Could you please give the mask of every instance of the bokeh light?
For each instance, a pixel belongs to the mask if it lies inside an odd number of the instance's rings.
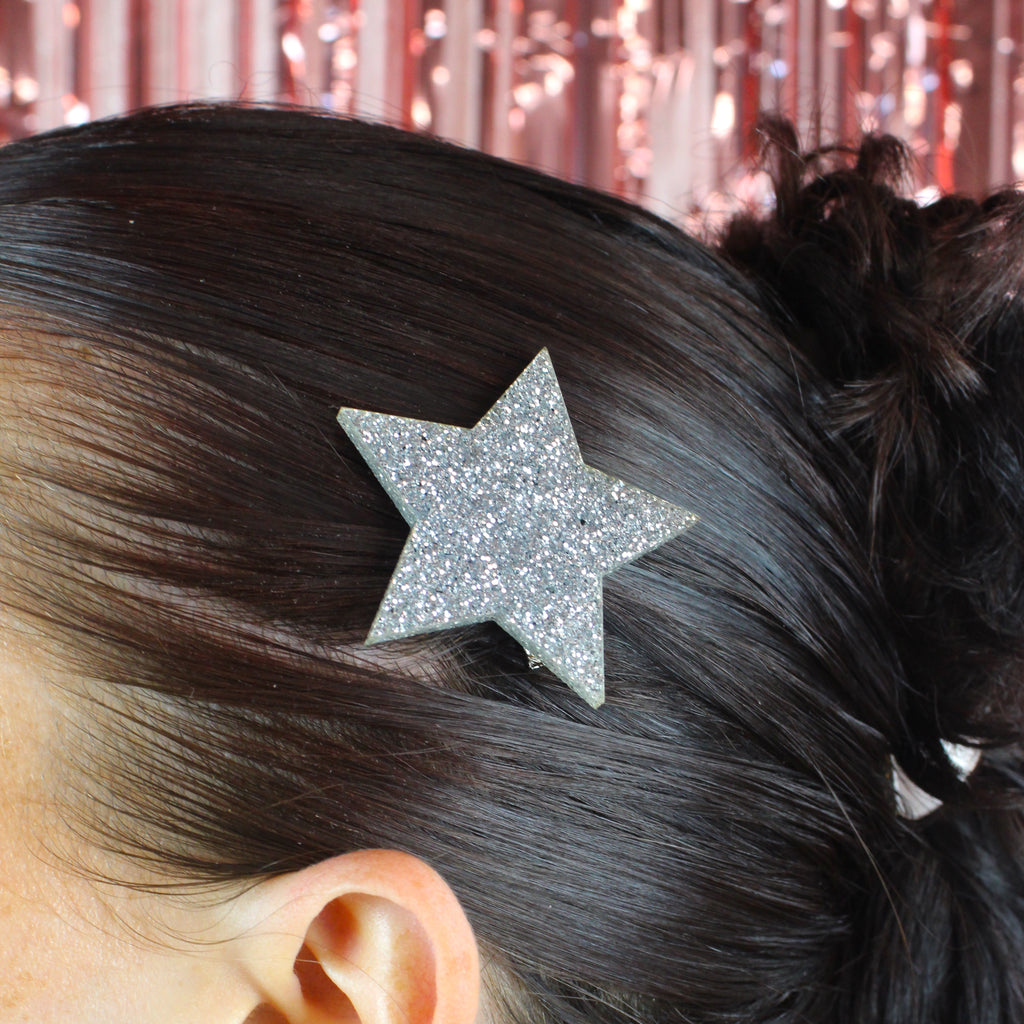
[[[1008,0],[392,0],[234,0],[206,5],[177,0],[121,0],[107,4],[0,1],[0,140],[152,103],[201,98],[289,101],[418,128],[626,196],[683,221],[753,202],[766,194],[763,181],[751,168],[755,119],[761,110],[777,110],[794,119],[805,145],[824,140],[853,141],[863,131],[889,131],[906,139],[917,159],[915,189],[978,193],[1024,176],[1024,8]]]

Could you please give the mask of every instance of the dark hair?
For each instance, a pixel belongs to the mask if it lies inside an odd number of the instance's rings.
[[[634,205],[419,134],[294,110],[196,105],[155,109],[16,142],[0,151],[0,297],[6,377],[2,444],[4,599],[74,669],[78,728],[67,735],[64,803],[93,841],[196,884],[261,878],[359,847],[398,847],[428,860],[448,879],[505,978],[506,1016],[534,1021],[1011,1021],[1024,1016],[1024,850],[1020,708],[1024,594],[1021,265],[1024,200],[1010,192],[980,203],[951,197],[923,209],[892,191],[903,159],[891,139],[805,159],[776,127],[777,209],[766,219],[736,221],[716,253]],[[491,624],[361,648],[408,528],[334,419],[342,405],[471,426],[543,346],[549,348],[586,462],[699,514],[698,526],[605,580],[607,704],[594,711]],[[919,822],[896,815],[890,758],[945,805]],[[982,767],[963,784],[943,753],[942,738],[987,746]]]

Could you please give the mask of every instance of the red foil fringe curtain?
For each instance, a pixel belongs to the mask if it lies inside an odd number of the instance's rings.
[[[957,189],[975,193],[1024,177],[1024,5],[1001,0],[358,0],[0,0],[0,138],[11,138],[148,104],[195,98],[286,100],[416,127],[645,202],[668,217],[702,219],[760,199],[764,183],[748,172],[753,122],[761,109],[779,110],[794,118],[805,141],[853,139],[863,130],[887,130],[907,139],[918,158],[918,187],[924,196]]]

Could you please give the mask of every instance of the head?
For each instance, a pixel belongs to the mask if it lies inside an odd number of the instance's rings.
[[[18,143],[0,152],[0,500],[6,754],[7,975],[0,986],[34,1020],[208,1021],[511,1022],[854,1019],[878,994],[846,980],[869,947],[909,959],[930,923],[907,888],[909,827],[894,814],[891,757],[949,801],[960,787],[938,744],[950,731],[912,684],[872,546],[871,467],[829,414],[836,385],[787,335],[778,304],[727,260],[653,216],[615,199],[418,134],[297,111],[194,106],[150,111]],[[409,528],[335,418],[343,406],[471,427],[543,347],[549,350],[586,463],[699,515],[698,525],[604,581],[606,704],[592,709],[492,623],[365,647],[364,643]]]

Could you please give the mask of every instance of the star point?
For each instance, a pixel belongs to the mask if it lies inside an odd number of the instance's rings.
[[[547,349],[543,349],[472,429],[347,408],[338,411],[339,422],[412,528],[370,631],[368,644],[491,620],[519,641],[532,662],[538,660],[595,708],[604,701],[603,576],[681,534],[698,520],[696,515],[584,464]]]

